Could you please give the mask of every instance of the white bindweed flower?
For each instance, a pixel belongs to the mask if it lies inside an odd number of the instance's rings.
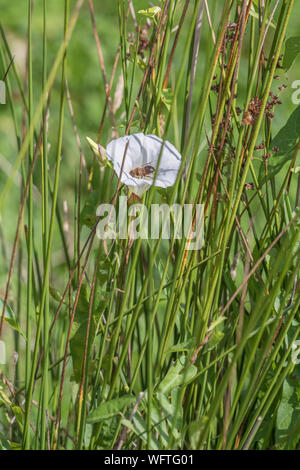
[[[165,188],[174,185],[181,163],[181,155],[172,144],[154,135],[146,135],[139,133],[116,139],[110,142],[106,149],[106,156],[112,163],[117,176],[120,177],[121,169],[127,143],[128,142],[121,178],[121,182],[128,186],[130,191],[140,196],[154,183],[155,186]],[[160,162],[155,181],[154,180],[154,172],[158,164],[159,156]]]

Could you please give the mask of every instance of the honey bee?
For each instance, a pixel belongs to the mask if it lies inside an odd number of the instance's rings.
[[[143,165],[135,168],[130,171],[129,174],[133,177],[139,179],[146,178],[148,177],[155,172],[155,169],[151,164],[147,163]]]

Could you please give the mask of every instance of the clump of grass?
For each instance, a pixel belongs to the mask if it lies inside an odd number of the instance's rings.
[[[101,33],[101,7],[94,8],[93,0],[76,2],[73,12],[65,0],[63,40],[51,68],[48,62],[48,2],[43,2],[42,92],[37,102],[33,100],[35,64],[32,52],[33,2],[28,1],[27,73],[23,84],[17,72],[3,25],[1,29],[0,57],[5,70],[13,63],[5,77],[11,114],[18,145],[18,154],[11,173],[0,192],[0,211],[5,209],[16,173],[22,169],[21,201],[14,244],[3,238],[3,246],[12,253],[6,276],[6,288],[3,295],[0,336],[3,340],[9,327],[15,328],[16,350],[19,355],[17,374],[6,364],[1,371],[0,442],[3,448],[34,449],[259,449],[299,447],[299,426],[294,419],[299,411],[288,405],[289,422],[283,419],[289,399],[298,393],[299,371],[294,351],[299,332],[299,181],[296,170],[300,136],[292,130],[293,115],[277,134],[272,123],[285,104],[279,95],[284,87],[281,67],[288,69],[281,54],[295,1],[235,2],[224,0],[221,12],[204,0],[188,1],[165,0],[157,7],[136,11],[132,1],[118,0],[115,16],[119,29],[119,41],[110,70],[105,63]],[[104,160],[103,150],[112,138],[139,132],[156,135],[174,143],[183,157],[175,184],[167,189],[150,188],[142,198],[148,210],[153,203],[204,204],[204,243],[200,250],[190,250],[186,238],[165,240],[161,231],[158,240],[128,239],[98,240],[96,208],[103,203],[111,203],[118,209],[119,197],[128,191]],[[103,83],[104,107],[92,131],[100,150],[88,153],[77,124],[76,98],[72,97],[72,78],[68,72],[69,50],[75,29],[88,27],[76,23],[87,10]],[[64,164],[63,149],[72,138],[76,142],[77,152],[72,229],[67,227],[60,200],[65,182],[60,172]],[[57,137],[51,141],[49,134],[49,111],[58,106]],[[32,189],[36,180],[41,199],[41,214],[38,225],[35,220],[40,211]],[[51,103],[56,82],[60,87],[60,106]],[[55,268],[55,245],[60,245],[63,261]],[[22,104],[17,103],[11,89],[18,90]],[[25,278],[19,274],[23,263],[27,270]]]

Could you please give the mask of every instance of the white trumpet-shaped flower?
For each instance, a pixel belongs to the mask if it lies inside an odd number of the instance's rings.
[[[156,186],[164,188],[174,185],[181,163],[181,155],[172,144],[154,135],[145,135],[141,133],[131,135],[119,138],[114,140],[109,143],[106,149],[106,156],[112,163],[115,171],[121,182],[128,186],[130,191],[140,196],[153,184]],[[159,160],[159,167],[154,181],[154,174]],[[124,165],[121,173],[123,159],[124,157]],[[143,173],[148,173],[143,176],[142,170],[147,170]],[[138,174],[138,178],[134,176]]]

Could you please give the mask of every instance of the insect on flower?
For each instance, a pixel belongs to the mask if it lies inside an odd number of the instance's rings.
[[[131,170],[129,173],[131,176],[138,179],[150,177],[150,175],[154,173],[155,172],[155,168],[151,165],[148,163],[145,164],[140,166],[139,166]]]

